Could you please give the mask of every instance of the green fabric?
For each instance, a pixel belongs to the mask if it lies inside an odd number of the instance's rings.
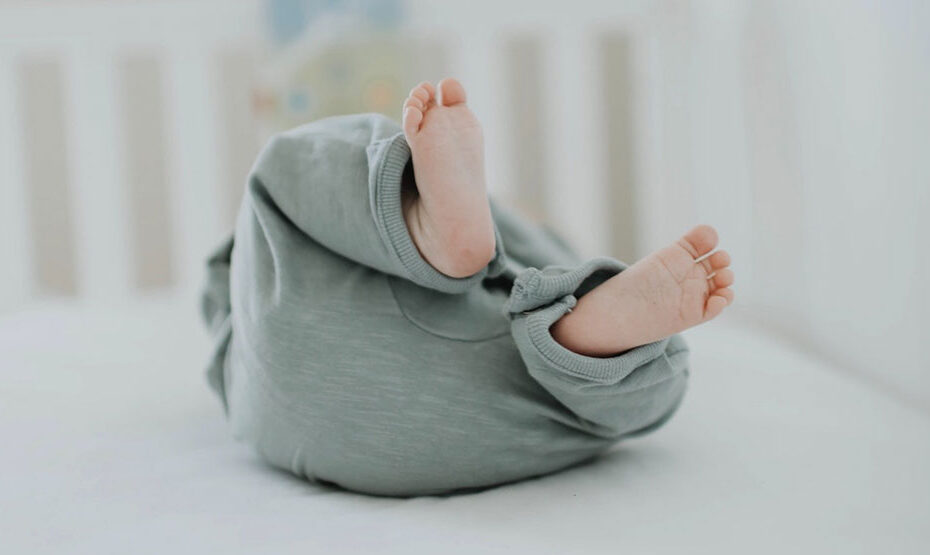
[[[410,161],[409,147],[396,123],[375,114],[324,119],[275,137],[260,156],[250,177],[234,235],[210,259],[202,309],[217,346],[208,371],[209,382],[222,398],[234,435],[254,446],[267,462],[302,476],[373,494],[416,495],[487,486],[555,471],[598,454],[623,437],[651,430],[665,421],[680,403],[687,381],[687,347],[678,335],[608,359],[589,358],[569,351],[554,341],[548,327],[574,306],[577,297],[626,267],[612,258],[598,258],[583,263],[558,237],[491,203],[498,239],[493,261],[475,276],[455,280],[436,271],[420,256],[407,231],[400,208],[401,181]]]

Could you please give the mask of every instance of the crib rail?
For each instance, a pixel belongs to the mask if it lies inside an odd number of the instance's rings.
[[[0,206],[1,310],[46,296],[116,300],[167,288],[191,292],[200,284],[203,257],[231,228],[247,172],[261,139],[250,98],[255,84],[262,2],[191,2],[88,3],[3,6],[0,10],[0,166],[5,201]],[[462,34],[443,48],[442,73],[460,75],[486,128],[491,192],[555,226],[583,251],[633,257],[638,249],[633,180],[634,103],[636,47],[629,28],[592,29],[591,21],[528,32],[512,22],[500,21],[497,27]]]

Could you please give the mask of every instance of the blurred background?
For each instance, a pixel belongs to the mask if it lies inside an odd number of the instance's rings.
[[[469,1],[383,0],[69,0],[31,1],[1,0],[0,22],[0,317],[64,303],[88,310],[154,299],[176,307],[192,320],[206,253],[230,231],[252,160],[270,134],[325,116],[371,110],[399,118],[402,99],[415,83],[454,75],[463,81],[486,132],[489,187],[498,199],[555,228],[586,255],[608,253],[631,262],[701,221],[715,225],[735,261],[737,303],[725,317],[810,352],[903,402],[930,412],[930,130],[930,3],[919,0],[782,1],[682,0]]]

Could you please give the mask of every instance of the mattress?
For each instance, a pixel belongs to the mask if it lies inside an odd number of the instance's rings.
[[[266,466],[228,434],[220,405],[207,388],[202,370],[210,348],[191,299],[158,297],[120,306],[54,303],[0,316],[0,499],[0,536],[6,553],[73,552],[242,552],[533,553],[930,553],[930,415],[875,391],[846,372],[727,319],[689,332],[693,355],[691,390],[677,416],[656,434],[623,443],[604,457],[561,473],[465,495],[400,499],[367,497],[300,480]]]

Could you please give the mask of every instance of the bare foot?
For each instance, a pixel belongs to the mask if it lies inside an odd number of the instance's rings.
[[[717,233],[712,227],[703,225],[691,230],[677,242],[651,254],[581,297],[573,311],[560,318],[551,328],[554,339],[567,348],[588,356],[610,356],[672,335],[716,317],[733,301],[734,295],[729,286],[734,282],[734,273],[729,269],[730,255],[724,251],[718,251],[705,258],[718,245]]]
[[[475,116],[466,105],[465,91],[459,82],[453,79],[445,79],[438,84],[438,91],[426,81],[413,89],[404,104],[403,129],[411,151],[417,191],[404,197],[403,202],[406,223],[415,244],[423,256],[434,268],[451,277],[467,277],[480,271],[494,256],[495,240],[484,175],[484,147],[481,127]]]

